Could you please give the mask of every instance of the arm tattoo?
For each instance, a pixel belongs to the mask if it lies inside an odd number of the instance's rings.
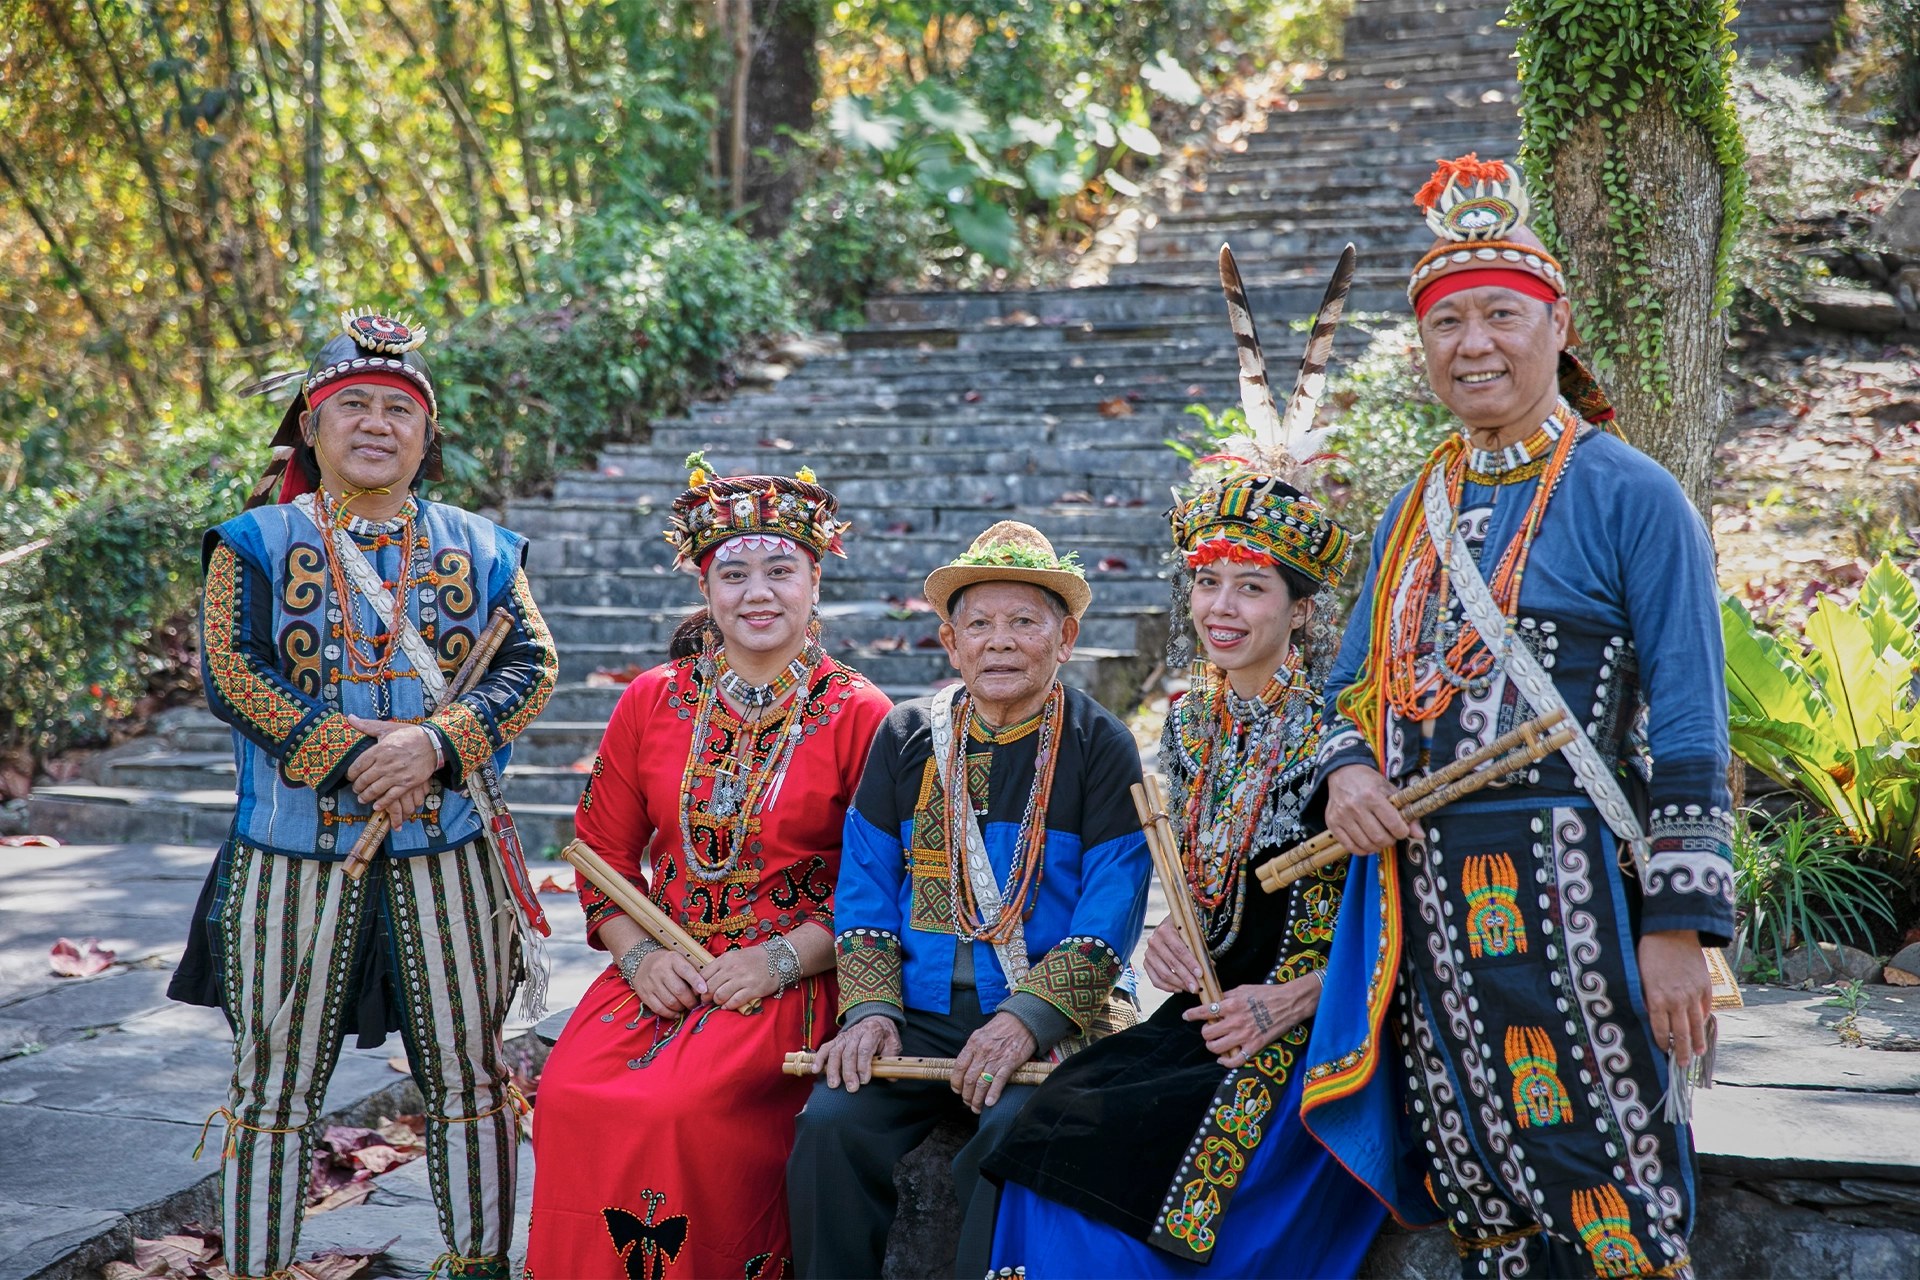
[[[1267,1032],[1274,1024],[1274,1018],[1260,998],[1249,996],[1248,1003],[1250,1011],[1257,1029],[1263,1033]]]

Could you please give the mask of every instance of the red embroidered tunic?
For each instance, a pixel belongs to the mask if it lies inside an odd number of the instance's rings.
[[[534,1143],[539,1169],[529,1233],[527,1276],[550,1280],[625,1279],[632,1274],[774,1278],[792,1270],[784,1176],[797,1116],[812,1081],[780,1073],[785,1053],[816,1047],[833,1029],[837,995],[832,973],[814,977],[750,1015],[704,1007],[683,1018],[644,1017],[611,965],[582,1000],[546,1063],[535,1112]],[[798,745],[777,790],[771,787],[746,829],[746,846],[733,873],[710,884],[689,869],[681,812],[700,691],[692,659],[665,664],[636,679],[617,704],[575,821],[579,836],[718,955],[814,921],[831,934],[843,820],[889,700],[863,678],[828,658],[806,691]],[[692,766],[687,828],[702,862],[721,862],[726,849],[721,820],[709,812],[716,768],[729,767],[742,724],[720,704]],[[589,885],[582,885],[589,939],[597,947],[600,923],[619,910]],[[774,715],[751,748],[756,764],[774,755],[786,717]]]

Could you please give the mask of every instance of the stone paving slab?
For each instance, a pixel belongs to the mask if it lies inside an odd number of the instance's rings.
[[[350,1250],[373,1248],[398,1238],[365,1276],[424,1277],[445,1248],[433,1202],[426,1159],[420,1158],[376,1179],[376,1191],[363,1203],[310,1217],[303,1227],[300,1253],[304,1258],[332,1246]],[[524,1261],[533,1185],[533,1154],[530,1141],[521,1142],[512,1252],[515,1275]]]
[[[1870,1046],[1903,1037],[1920,1041],[1920,989],[1912,997],[1891,994],[1904,988],[1868,987],[1869,998],[1856,1023],[1867,1047],[1848,1047],[1834,1028],[1847,1012],[1830,1004],[1832,992],[1755,987],[1743,988],[1744,1008],[1719,1011],[1719,1043],[1715,1074],[1717,1084],[1754,1087],[1920,1093],[1920,1053],[1877,1049]]]
[[[224,1101],[232,1064],[231,1036],[221,1011],[172,1003],[164,995],[214,849],[206,846],[145,844],[0,848],[0,1167],[0,1280],[89,1275],[130,1248],[133,1235],[152,1236],[213,1211],[214,1158],[191,1159],[205,1116]],[[397,1035],[377,1049],[344,1047],[324,1104],[331,1123],[365,1124],[421,1106],[409,1078],[388,1064],[403,1051]],[[543,900],[556,933],[549,941],[555,1003],[573,1004],[607,960],[585,945],[581,915],[571,894],[548,894]],[[47,967],[48,950],[59,936],[98,938],[119,957],[107,971],[88,979],[59,979]],[[423,1240],[420,1273],[441,1249],[429,1197],[420,1234],[389,1231],[365,1244],[404,1234]],[[207,1138],[216,1154],[225,1134],[217,1123]],[[423,1188],[426,1164],[416,1162]]]
[[[1905,1095],[1797,1088],[1737,1087],[1723,1085],[1694,1094],[1694,1130],[1703,1170],[1750,1178],[1866,1178],[1920,1183],[1920,1102]]]

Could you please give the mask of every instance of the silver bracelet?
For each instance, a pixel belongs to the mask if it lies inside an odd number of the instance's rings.
[[[803,978],[802,966],[796,951],[784,936],[775,936],[768,939],[763,948],[769,973],[779,984],[778,994],[782,995],[790,988],[799,984]]]
[[[619,971],[624,982],[630,985],[640,963],[651,953],[664,949],[663,945],[651,938],[646,938],[632,945],[617,961]]]

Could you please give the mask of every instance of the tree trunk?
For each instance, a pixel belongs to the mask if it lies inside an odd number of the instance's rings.
[[[729,151],[730,209],[737,214],[744,207],[748,156],[747,119],[754,46],[751,0],[732,0],[732,80]]]
[[[754,234],[773,237],[784,227],[805,178],[804,168],[797,163],[804,154],[782,130],[804,136],[811,130],[819,84],[815,5],[801,0],[754,0],[755,28],[760,32],[752,60],[752,93],[748,103],[746,139],[750,152],[747,168],[746,199],[755,206],[750,219]]]
[[[306,217],[306,244],[309,262],[317,262],[323,253],[322,198],[324,176],[323,127],[323,65],[326,27],[323,11],[323,0],[309,0],[305,58],[307,64],[304,94],[306,112],[304,173]]]
[[[1720,374],[1728,337],[1725,315],[1713,312],[1717,249],[1723,219],[1722,176],[1708,135],[1678,114],[1658,92],[1606,133],[1598,117],[1587,117],[1553,152],[1553,212],[1573,289],[1577,330],[1602,331],[1586,317],[1605,317],[1630,339],[1654,314],[1665,318],[1665,361],[1659,364],[1632,350],[1593,351],[1596,373],[1618,412],[1618,422],[1630,442],[1667,468],[1710,524],[1711,455],[1729,413]],[[1632,197],[1644,210],[1644,250],[1653,272],[1642,287],[1628,274],[1632,264],[1617,248],[1602,171],[1610,163],[1627,173]],[[1657,388],[1661,373],[1667,378],[1664,396]]]

